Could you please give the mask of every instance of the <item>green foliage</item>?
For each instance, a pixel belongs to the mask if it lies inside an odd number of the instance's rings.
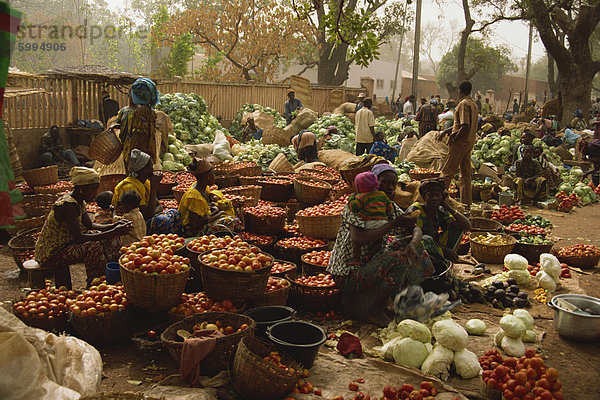
[[[185,76],[187,73],[187,62],[190,61],[195,52],[191,34],[187,33],[177,37],[171,48],[168,60],[167,59],[168,72],[170,76]]]
[[[500,79],[502,75],[508,72],[517,72],[517,67],[511,60],[510,48],[503,46],[493,47],[481,39],[469,38],[465,58],[465,69],[468,75],[476,71],[469,80],[473,83],[473,92],[480,90],[484,91],[489,89],[500,90]],[[457,72],[459,44],[458,44],[453,47],[452,51],[444,55],[441,60],[437,75],[437,82],[440,87],[445,87],[445,82],[453,82],[457,84]]]

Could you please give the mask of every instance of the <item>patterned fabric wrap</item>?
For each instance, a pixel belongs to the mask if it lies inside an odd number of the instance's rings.
[[[348,204],[350,210],[361,218],[367,221],[370,220],[387,220],[388,216],[391,215],[392,209],[392,203],[384,192],[377,190],[365,193],[354,193],[349,197]]]

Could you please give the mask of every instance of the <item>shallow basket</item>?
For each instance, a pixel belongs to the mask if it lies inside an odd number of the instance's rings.
[[[302,249],[295,247],[290,248],[279,245],[279,242],[277,242],[274,247],[275,251],[279,258],[293,263],[297,265],[301,265],[302,261],[301,257],[305,254],[314,251],[327,250],[328,246],[329,245],[325,245],[306,249]]]
[[[514,247],[512,251],[513,253],[518,254],[526,258],[530,264],[534,265],[539,262],[539,256],[542,254],[551,252],[553,244],[542,244],[538,245],[526,243],[521,243],[517,242]]]
[[[58,182],[58,165],[52,165],[45,167],[23,171],[23,176],[27,183],[30,187],[41,186],[53,184]]]
[[[15,228],[10,228],[5,230],[12,236],[14,236],[23,231],[33,229],[37,229],[35,228],[41,229],[45,223],[46,217],[45,215],[40,216],[15,220],[14,224]]]
[[[215,184],[221,189],[227,188],[240,185],[239,184],[239,175],[237,174],[233,174],[229,175],[225,175],[217,176],[215,178]]]
[[[116,133],[111,128],[98,134],[90,144],[88,152],[89,157],[100,162],[101,164],[109,165],[116,161],[123,149],[123,145]]]
[[[69,318],[68,312],[64,312],[59,318],[55,317],[52,321],[46,318],[25,318],[14,310],[14,305],[17,301],[21,301],[25,300],[26,296],[24,296],[14,301],[12,311],[14,315],[22,321],[29,326],[45,330],[45,331],[50,332],[58,333],[67,331],[69,326],[68,320]]]
[[[187,280],[190,272],[190,269],[174,274],[163,274],[153,275],[141,272],[131,271],[120,264],[121,277],[127,297],[131,304],[147,310],[155,311],[167,309],[179,303]]]
[[[271,266],[262,268],[251,273],[236,271],[226,270],[210,266],[201,261],[203,255],[212,253],[210,252],[202,253],[199,257],[200,270],[205,293],[212,299],[217,300],[230,300],[235,303],[244,303],[255,298],[257,298],[264,294],[266,288],[268,277],[270,274]],[[267,253],[264,253],[274,261],[274,257]]]
[[[93,345],[100,346],[106,346],[121,343],[131,338],[132,333],[130,322],[131,316],[126,308],[125,310],[105,313],[103,316],[86,316],[71,314],[71,323],[78,337]]]
[[[350,169],[342,169],[340,170],[340,174],[345,182],[355,191],[354,182],[355,177],[359,174],[363,172],[366,172],[371,170],[372,166],[361,166],[361,167]]]
[[[311,169],[303,169],[305,170],[300,170],[300,174],[307,177],[312,178],[321,179],[332,185],[336,184],[339,180],[339,178],[334,177],[334,175],[328,172],[323,170]],[[324,176],[324,178],[320,178],[311,176],[311,172],[317,173]]]
[[[263,179],[265,177],[261,176],[241,176],[239,177],[240,185],[244,186],[249,185],[257,185],[257,182]]]
[[[252,400],[273,400],[283,398],[292,391],[299,378],[300,364],[286,353],[277,348],[274,344],[258,338],[246,336],[241,340],[236,351],[231,376],[235,388],[246,397]],[[272,351],[277,351],[281,358],[281,363],[292,369],[288,370],[279,367],[274,363],[263,361]]]
[[[269,216],[262,218],[245,211],[243,212],[244,226],[246,231],[259,234],[274,235],[281,233],[284,229],[287,216],[285,214],[278,216]]]
[[[505,256],[511,253],[517,241],[514,237],[506,234],[502,234],[494,232],[489,232],[495,234],[510,238],[510,243],[503,245],[489,245],[475,242],[471,238],[470,242],[471,250],[471,254],[478,262],[483,263],[502,264]],[[479,235],[481,232],[477,232]],[[470,236],[473,236],[473,232]]]
[[[305,254],[301,257],[302,265],[302,271],[305,276],[318,275],[319,273],[323,273],[327,274],[326,267],[321,265],[312,263],[305,260],[305,255],[307,254]]]
[[[175,360],[180,361],[183,348],[183,340],[177,334],[177,330],[186,330],[191,333],[195,324],[204,322],[204,321],[212,323],[219,321],[225,326],[239,327],[243,324],[248,324],[248,328],[239,332],[217,338],[215,346],[212,352],[207,355],[200,363],[200,375],[205,376],[212,376],[228,368],[231,364],[236,350],[240,340],[244,337],[249,336],[253,336],[256,326],[254,320],[242,314],[215,312],[206,312],[208,313],[195,314],[169,326],[161,335],[161,341]]]
[[[326,239],[331,240],[336,239],[338,232],[342,222],[342,217],[340,213],[336,215],[324,216],[307,216],[295,215],[298,222],[298,226],[300,231],[303,235],[319,239]]]
[[[24,271],[23,262],[33,258],[37,239],[36,234],[40,232],[41,228],[36,228],[20,232],[8,242],[8,246],[13,256],[15,262],[21,271]]]
[[[471,226],[471,232],[497,232],[501,231],[503,226],[500,222],[493,220],[485,218],[470,218]]]
[[[262,187],[258,185],[245,185],[239,186],[233,186],[220,190],[225,194],[239,195],[242,196],[249,197],[253,199],[257,202],[261,195]]]
[[[412,181],[413,180],[421,180],[437,178],[440,176],[441,172],[425,173],[417,173],[410,171],[409,170],[409,175]]]
[[[37,194],[42,194],[54,196],[55,200],[57,198],[59,194],[73,189],[73,186],[70,181],[66,181],[68,182],[65,187],[54,187],[38,186],[34,187],[34,192]]]
[[[271,272],[271,276],[283,278],[288,274],[295,274],[297,269],[297,265],[294,263],[289,261],[276,259],[274,262],[278,262],[284,264],[288,264],[294,267],[292,269],[283,272],[275,273]]]
[[[288,281],[285,278],[277,277],[274,279],[283,280],[289,284],[285,287],[281,288],[274,291],[264,293],[259,297],[251,301],[252,307],[286,305],[288,300],[289,295],[291,286]]]
[[[558,248],[554,253],[561,263],[564,263],[570,266],[572,266],[586,269],[587,268],[595,268],[600,260],[600,255],[596,256],[586,257],[574,257],[558,256]]]
[[[314,287],[301,284],[294,281],[294,280],[298,275],[287,274],[286,277],[290,282],[291,286],[289,302],[292,307],[312,312],[327,312],[340,309],[342,304],[342,294],[340,290],[334,287],[330,288]]]
[[[276,202],[287,202],[294,194],[294,184],[291,180],[285,184],[266,182],[268,181],[258,181],[258,183],[262,188],[260,195],[261,200]],[[281,179],[285,179],[287,182],[287,179],[282,177]]]
[[[314,178],[298,178],[294,180],[294,190],[295,196],[299,203],[302,203],[310,205],[315,205],[324,202],[328,197],[333,187],[328,183],[322,180]],[[327,186],[324,188],[311,185],[311,181],[316,181],[322,183]]]
[[[20,203],[20,204],[24,211],[27,216],[30,217],[46,216],[52,209],[55,201],[55,197],[53,195],[43,194],[24,195]]]

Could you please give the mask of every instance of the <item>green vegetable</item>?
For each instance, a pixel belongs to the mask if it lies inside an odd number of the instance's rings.
[[[270,115],[274,117],[274,126],[282,128],[286,126],[286,122],[282,115],[275,110],[274,109],[257,104],[250,104],[246,103],[238,111],[231,124],[229,131],[234,138],[240,140],[242,136],[243,127],[241,123],[243,116],[244,112],[252,113],[257,110],[265,114]]]

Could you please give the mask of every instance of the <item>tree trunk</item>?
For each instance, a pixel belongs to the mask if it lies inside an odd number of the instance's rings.
[[[468,40],[473,28],[475,22],[472,20],[468,0],[462,0],[464,19],[465,17],[465,27],[461,34],[461,36],[457,58],[457,78],[456,83],[446,82],[446,87],[448,91],[449,97],[458,100],[459,93],[458,92],[458,85],[467,78],[467,73],[465,69],[465,62]]]
[[[562,87],[569,87],[571,90],[562,91],[562,113],[561,126],[563,127],[570,123],[574,115],[575,110],[580,109],[584,112],[584,118],[588,119],[588,107],[582,107],[582,105],[586,105],[590,103],[591,85],[591,79],[582,79],[575,75],[563,77],[562,73],[559,78]]]
[[[554,61],[552,57],[548,52],[547,55],[547,78],[551,95],[551,99],[556,97],[558,79],[555,78]]]

